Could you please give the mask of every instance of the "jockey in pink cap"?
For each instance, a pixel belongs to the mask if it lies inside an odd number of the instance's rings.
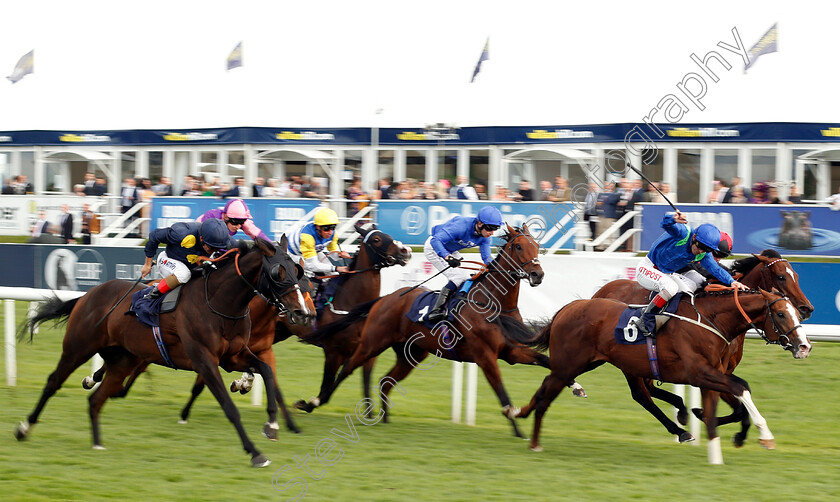
[[[201,222],[207,219],[212,218],[220,219],[226,224],[231,236],[237,233],[240,229],[247,235],[253,239],[259,237],[271,242],[272,240],[253,223],[251,214],[244,200],[235,198],[229,200],[223,209],[212,209],[199,216],[196,221]]]

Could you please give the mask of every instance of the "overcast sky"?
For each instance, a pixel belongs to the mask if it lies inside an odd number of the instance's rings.
[[[679,93],[676,86],[688,72],[699,72],[689,55],[718,51],[733,67],[728,71],[712,63],[720,79],[716,84],[708,78],[703,112],[693,105],[680,122],[795,121],[840,122],[835,36],[840,2],[784,1],[626,2],[584,1],[347,1],[58,1],[0,2],[0,75],[7,76],[23,54],[35,49],[35,72],[14,85],[4,77],[0,83],[0,130],[179,128],[242,126],[307,127],[419,127],[436,121],[465,125],[561,125],[638,122],[668,93]],[[780,52],[762,56],[745,75],[740,56],[716,46],[721,41],[734,46],[733,27],[748,49],[777,21]],[[243,40],[244,66],[226,72],[225,57]],[[474,84],[469,79],[489,35],[490,55]]]

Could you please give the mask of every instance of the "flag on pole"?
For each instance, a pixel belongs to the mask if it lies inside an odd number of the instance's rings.
[[[474,70],[470,83],[473,83],[476,77],[480,71],[482,63],[483,62],[489,59],[489,37],[488,37],[484,46],[483,50],[477,63]]]
[[[33,50],[21,57],[17,63],[11,75],[6,77],[14,84],[20,80],[26,75],[34,72],[34,48]]]
[[[775,23],[759,40],[748,52],[749,56],[749,63],[745,65],[744,72],[746,72],[755,62],[760,55],[777,52],[777,23]]]
[[[227,70],[230,70],[234,68],[241,67],[243,63],[242,56],[242,42],[241,40],[231,52],[227,58]]]

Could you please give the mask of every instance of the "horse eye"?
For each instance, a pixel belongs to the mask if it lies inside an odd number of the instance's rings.
[[[516,244],[515,246],[516,250],[520,250],[522,249],[521,246],[522,245]]]
[[[785,276],[781,274],[777,276],[777,280],[782,281],[786,280]]]
[[[785,316],[786,315],[782,312],[778,312],[777,315],[780,318],[784,318]]]

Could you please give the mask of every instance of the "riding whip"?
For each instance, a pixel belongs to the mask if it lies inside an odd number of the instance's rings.
[[[134,288],[140,281],[143,277],[141,274],[134,282],[130,288],[126,292],[96,324],[94,325],[94,329],[98,327],[113,311],[121,302]]]
[[[679,210],[665,195],[659,188],[655,185],[639,170],[634,167],[628,163],[627,166],[639,175],[643,179],[649,183],[664,199],[677,213]]]
[[[438,276],[444,272],[453,267],[450,265],[445,268],[439,271],[439,272],[407,290],[400,294],[399,296],[403,296],[424,284],[430,280]]]

